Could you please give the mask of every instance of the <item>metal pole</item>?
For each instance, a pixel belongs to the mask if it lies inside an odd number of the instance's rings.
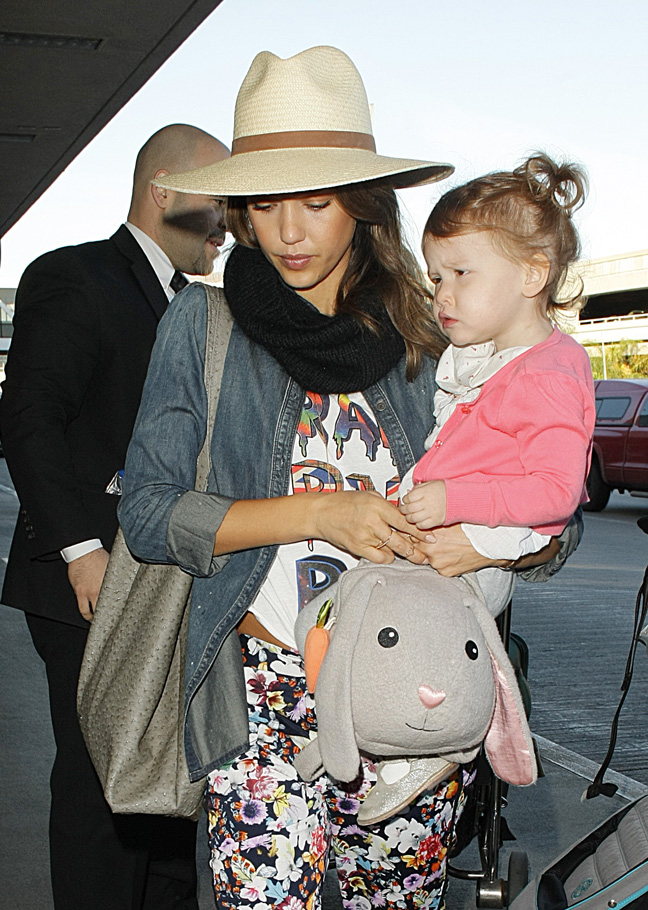
[[[605,352],[605,346],[603,340],[601,343],[602,353],[602,357],[603,379],[607,379],[606,359]]]

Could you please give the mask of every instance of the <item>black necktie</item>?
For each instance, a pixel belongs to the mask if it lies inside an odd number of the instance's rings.
[[[176,293],[180,291],[189,283],[188,280],[182,272],[176,270],[173,275],[169,285],[172,290]]]

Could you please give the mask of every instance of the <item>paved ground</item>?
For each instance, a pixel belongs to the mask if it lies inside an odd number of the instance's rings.
[[[510,846],[527,851],[532,875],[538,874],[552,858],[626,802],[624,796],[581,802],[581,795],[606,750],[610,722],[617,700],[631,633],[635,597],[648,557],[648,539],[636,529],[635,518],[648,513],[648,502],[614,495],[606,512],[586,516],[586,539],[567,567],[548,586],[520,586],[514,601],[513,628],[527,640],[531,654],[529,677],[533,696],[531,725],[539,740],[546,776],[532,788],[511,790],[505,817],[518,840]],[[53,751],[44,671],[31,646],[22,614],[0,605],[0,898],[2,910],[52,910],[49,882],[47,848],[48,777]],[[648,782],[645,708],[648,668],[645,654],[639,653],[632,689],[624,709],[614,766],[625,797],[639,794]],[[17,507],[4,461],[0,460],[0,557],[6,557]],[[449,910],[465,910],[476,905],[474,884],[452,880],[447,901]],[[201,872],[201,910],[213,908],[203,837],[197,858]],[[340,906],[333,878],[324,900],[327,910]],[[456,862],[471,867],[477,863],[473,844]],[[510,845],[501,850],[501,867],[505,872]]]

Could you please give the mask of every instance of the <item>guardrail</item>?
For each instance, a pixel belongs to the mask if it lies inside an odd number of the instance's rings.
[[[635,313],[619,316],[599,318],[579,321],[576,328],[593,326],[594,325],[615,325],[619,323],[630,322],[635,322],[643,320],[648,320],[648,312]]]

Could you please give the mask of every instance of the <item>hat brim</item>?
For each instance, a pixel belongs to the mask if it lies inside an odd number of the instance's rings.
[[[455,170],[451,164],[380,156],[371,151],[360,149],[308,147],[263,150],[241,153],[202,168],[163,177],[153,182],[156,186],[185,193],[228,196],[271,195],[312,191],[387,178],[396,189],[433,183],[450,175]]]

